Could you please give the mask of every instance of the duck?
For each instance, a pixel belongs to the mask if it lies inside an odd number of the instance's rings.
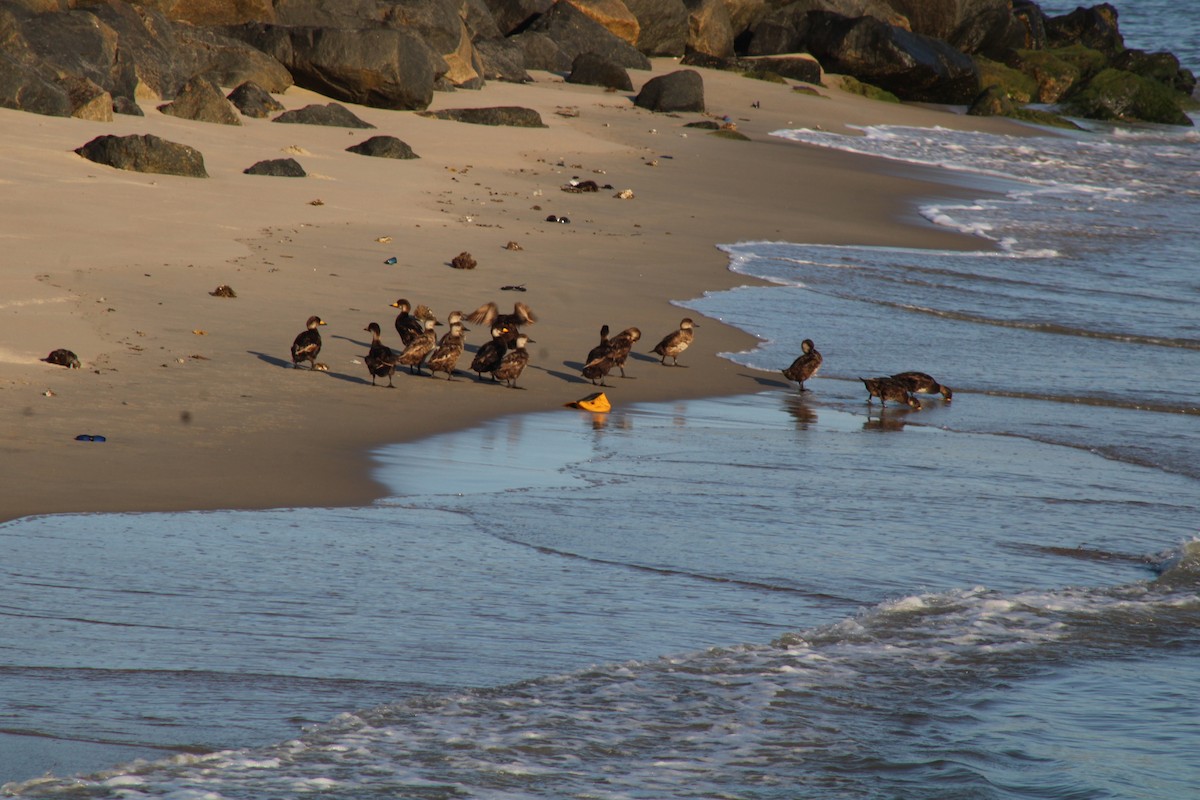
[[[592,381],[593,385],[601,385],[608,386],[603,381],[614,365],[611,357],[611,344],[608,336],[610,329],[606,323],[600,330],[600,342],[590,350],[581,370],[581,374]]]
[[[816,350],[812,339],[804,339],[801,344],[802,354],[794,360],[792,364],[781,372],[788,380],[798,382],[800,392],[805,392],[804,382],[815,375],[818,371],[823,361],[821,354]]]
[[[424,331],[424,326],[421,320],[412,313],[412,306],[407,299],[401,298],[390,304],[394,308],[400,309],[395,321],[395,327],[402,343],[406,346]]]
[[[689,347],[694,338],[693,328],[698,327],[690,318],[685,318],[679,323],[679,329],[667,335],[653,348],[652,352],[661,356],[661,363],[665,366],[665,359],[670,356],[673,360],[672,366],[678,366],[677,357]]]
[[[603,324],[600,330],[600,339],[598,344],[590,350],[585,360],[585,364],[591,362],[600,357],[607,354],[610,348],[609,334],[610,330],[609,325]]]
[[[516,385],[517,380],[529,362],[529,355],[525,348],[527,344],[534,341],[523,333],[518,333],[515,337],[513,346],[504,356],[494,374],[497,379],[506,382],[509,388],[523,388]]]
[[[641,331],[636,326],[625,329],[609,340],[609,356],[612,362],[612,366],[620,370],[622,378],[628,378],[624,370],[624,366],[633,346],[641,337]]]
[[[449,313],[446,324],[452,327],[456,323],[462,325],[462,330],[459,335],[463,332],[468,332],[471,330],[463,325],[464,316],[461,311],[456,310]],[[451,335],[452,331],[449,331],[439,339],[439,344],[446,341]]]
[[[505,325],[494,324],[491,329],[492,339],[480,346],[476,352],[469,369],[476,372],[479,380],[482,381],[482,374],[486,372],[492,374],[492,379],[496,381],[495,372],[508,349],[508,337],[509,329]]]
[[[496,303],[489,301],[467,315],[466,320],[472,323],[490,325],[499,324],[508,327],[507,340],[511,346],[521,327],[533,324],[537,321],[537,317],[525,303],[519,301],[514,304],[514,311],[510,314],[501,314]]]
[[[868,392],[867,405],[871,405],[871,397],[880,397],[882,407],[886,408],[887,399],[903,403],[918,411],[922,408],[920,403],[908,390],[905,384],[891,377],[879,377],[868,379],[860,378]]]
[[[64,348],[59,348],[50,352],[47,356],[41,360],[48,363],[65,367],[69,369],[77,369],[81,368],[81,364],[76,354],[71,350]]]
[[[911,394],[940,394],[946,403],[952,402],[953,392],[949,387],[941,384],[928,374],[916,371],[908,371],[895,374],[890,377],[903,383]]]
[[[394,388],[393,379],[397,362],[397,356],[392,349],[381,342],[381,329],[378,323],[372,321],[364,330],[372,333],[372,341],[369,351],[364,360],[372,377],[372,386],[376,385],[375,381],[376,377],[387,377],[389,381],[388,388]]]
[[[327,323],[318,316],[314,315],[307,319],[306,328],[296,336],[291,347],[291,352],[294,368],[299,368],[301,362],[306,360],[310,362],[310,370],[317,370],[316,359],[322,347],[322,340],[318,328]]]
[[[437,346],[437,338],[433,328],[438,324],[436,319],[424,319],[424,329],[421,334],[413,338],[397,357],[397,364],[408,366],[411,374],[422,374],[421,365],[427,357]]]
[[[432,378],[437,372],[445,372],[448,380],[454,380],[453,375],[455,367],[465,348],[465,340],[463,334],[466,329],[460,320],[454,320],[449,323],[450,329],[442,338],[434,350],[429,356],[426,362]]]

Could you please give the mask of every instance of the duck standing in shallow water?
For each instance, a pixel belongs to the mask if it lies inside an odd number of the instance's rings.
[[[815,375],[818,371],[823,361],[821,354],[816,350],[812,339],[804,339],[801,345],[802,354],[787,368],[780,372],[789,380],[799,382],[799,392],[805,392],[804,382]]]
[[[525,348],[528,342],[533,342],[525,333],[517,333],[512,347],[504,356],[494,374],[497,379],[505,382],[509,388],[522,388],[515,385],[517,380],[529,362],[529,355]]]
[[[860,378],[868,392],[868,405],[871,405],[871,397],[880,397],[882,407],[886,408],[886,401],[891,400],[903,403],[918,411],[922,408],[918,400],[910,394],[906,386],[901,382],[890,377],[878,377],[870,379]]]
[[[496,324],[492,326],[491,331],[492,339],[480,346],[476,352],[469,369],[476,372],[479,380],[481,381],[483,372],[491,373],[493,381],[496,380],[495,373],[508,349],[508,330],[506,326]]]
[[[301,362],[306,360],[310,362],[310,370],[316,369],[316,359],[322,347],[322,340],[318,330],[319,326],[328,324],[318,316],[313,315],[307,320],[306,329],[296,336],[291,347],[291,355],[295,369],[299,367]]]
[[[953,396],[952,389],[936,381],[933,377],[926,373],[913,371],[892,374],[892,378],[899,381],[905,385],[909,392],[916,394],[940,394],[946,403],[950,403]]]
[[[394,388],[393,378],[397,362],[396,355],[392,349],[381,342],[381,329],[378,323],[372,322],[364,329],[372,334],[372,341],[369,351],[364,360],[372,377],[372,386],[376,385],[375,381],[376,377],[387,377],[389,381],[388,388]]]
[[[665,359],[670,356],[673,360],[672,366],[678,366],[677,357],[689,347],[694,338],[693,328],[697,327],[690,318],[685,318],[680,322],[679,329],[667,335],[651,351],[661,356],[661,363],[665,366]]]
[[[430,371],[430,377],[434,377],[435,373],[442,372],[447,373],[447,380],[453,380],[453,371],[465,348],[464,327],[461,321],[454,319],[454,315],[459,312],[454,312],[451,316],[450,329],[442,338],[435,349],[429,356],[426,363]]]
[[[399,309],[399,313],[395,320],[395,327],[403,345],[407,346],[415,338],[423,333],[424,327],[422,320],[411,313],[412,307],[408,300],[401,298],[392,303],[391,307]]]
[[[412,339],[402,352],[397,357],[397,364],[410,367],[410,374],[422,374],[421,365],[427,357],[437,346],[437,339],[434,328],[437,323],[435,319],[429,318],[424,320],[424,330],[420,335]]]

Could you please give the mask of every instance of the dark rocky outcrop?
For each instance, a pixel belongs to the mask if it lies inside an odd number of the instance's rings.
[[[540,33],[550,39],[565,56],[565,64],[558,69],[568,69],[576,56],[586,52],[593,52],[628,69],[650,69],[650,62],[641,52],[568,2],[558,2],[530,26],[525,33]]]
[[[243,115],[254,118],[264,119],[275,113],[284,111],[285,107],[260,85],[250,80],[239,85],[226,97]]]
[[[681,56],[685,52],[688,36],[688,11],[682,0],[625,0],[625,5],[639,22],[639,34],[635,46],[639,51],[648,56]]]
[[[298,162],[291,158],[280,158],[260,161],[243,171],[244,174],[283,177],[301,178],[307,176],[306,172]]]
[[[377,127],[358,117],[343,106],[337,103],[311,104],[302,108],[284,112],[270,121],[278,123],[305,124],[362,129],[369,129]]]
[[[1118,14],[1114,7],[1107,3],[1089,8],[1079,7],[1067,14],[1046,19],[1045,24],[1048,47],[1055,47],[1079,44],[1112,57],[1124,50],[1124,43],[1118,27]]]
[[[1100,73],[1066,98],[1061,105],[1065,113],[1086,118],[1127,122],[1146,121],[1190,127],[1193,123],[1180,107],[1177,94],[1160,83],[1130,72],[1109,68]]]
[[[475,47],[482,62],[483,75],[486,80],[497,80],[518,83],[530,82],[533,78],[528,74],[524,51],[519,44],[509,39],[488,39],[476,42]]]
[[[684,0],[688,13],[688,31],[687,50],[719,57],[729,57],[734,55],[734,47],[735,35],[727,8],[722,0]]]
[[[570,74],[565,78],[570,83],[599,86],[624,91],[632,91],[633,87],[631,79],[626,69],[594,53],[580,54],[573,62]]]
[[[528,108],[513,106],[502,106],[500,107],[472,108],[462,108],[420,112],[420,116],[480,125],[521,127],[528,128],[541,128],[546,127],[537,111]]]
[[[206,79],[197,77],[191,80],[184,86],[171,103],[160,105],[157,110],[165,114],[191,120],[230,125],[240,125],[241,121],[232,105],[215,85]]]
[[[189,146],[168,141],[153,134],[124,136],[102,135],[77,148],[74,152],[91,161],[124,170],[191,177],[208,177],[201,153]]]
[[[519,33],[526,29],[539,17],[549,11],[554,4],[554,0],[484,0],[500,33],[505,36]]]
[[[824,12],[809,12],[804,39],[808,51],[817,58],[826,71],[845,73],[891,92],[905,100],[952,104],[969,104],[981,90],[978,70],[971,58],[938,40],[912,33],[869,17],[853,19]]]
[[[701,75],[694,70],[681,70],[653,78],[645,83],[635,99],[635,105],[657,112],[701,112],[705,111],[703,81]]]
[[[420,158],[408,144],[394,136],[382,135],[372,137],[360,143],[346,148],[346,151],[366,156],[407,160]]]

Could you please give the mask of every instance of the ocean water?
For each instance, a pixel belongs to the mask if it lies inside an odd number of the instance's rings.
[[[1200,787],[1200,399],[1200,135],[1183,129],[1139,128],[1017,139],[938,130],[877,128],[842,137],[804,130],[777,133],[798,143],[924,164],[987,189],[976,202],[923,202],[926,219],[979,236],[977,253],[744,242],[727,244],[731,269],[773,282],[679,302],[762,337],[753,352],[726,354],[759,380],[761,391],[741,397],[617,407],[606,416],[558,409],[373,453],[392,496],[367,508],[35,517],[0,525],[0,781],[6,794],[29,797],[200,798],[854,798],[1124,798],[1178,800]],[[868,404],[858,376],[923,369],[954,388],[953,403],[924,397],[922,411]],[[1128,44],[1135,29],[1181,55],[1197,24],[1175,15],[1165,30],[1162,1],[1118,4]],[[826,362],[802,395],[777,374],[812,337]],[[639,357],[630,373],[662,368]]]

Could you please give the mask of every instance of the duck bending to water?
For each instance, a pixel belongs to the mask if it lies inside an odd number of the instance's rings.
[[[393,379],[397,362],[397,356],[391,348],[383,344],[380,339],[381,329],[378,323],[372,321],[364,330],[372,333],[372,342],[364,361],[372,377],[372,385],[376,386],[375,377],[387,377],[389,381],[388,388],[394,388]]]
[[[940,394],[946,403],[950,403],[953,396],[952,390],[947,386],[941,384],[928,374],[916,371],[909,371],[895,374],[890,377],[903,383],[910,392],[916,394]]]
[[[918,400],[910,394],[905,384],[891,377],[878,377],[869,379],[860,378],[868,392],[868,404],[870,405],[872,397],[879,397],[881,401],[881,406],[886,408],[886,401],[891,400],[903,403],[915,410],[921,410],[921,406]]]
[[[307,320],[306,329],[296,336],[291,347],[291,352],[294,368],[299,368],[301,362],[307,360],[310,364],[309,370],[316,369],[316,359],[322,347],[322,340],[317,327],[328,324],[318,316],[313,315]]]
[[[435,373],[442,372],[447,373],[447,380],[454,380],[453,375],[455,367],[465,348],[464,330],[466,330],[461,321],[453,318],[459,312],[453,312],[451,316],[450,329],[442,338],[425,363],[430,370],[430,377],[434,377]]]
[[[678,366],[677,357],[689,347],[694,338],[693,328],[697,327],[690,318],[684,318],[680,323],[678,329],[666,336],[651,351],[661,356],[661,363],[665,366],[665,359],[670,356],[673,361],[672,366]]]
[[[821,354],[816,350],[812,339],[804,339],[801,345],[802,354],[794,360],[792,364],[781,372],[789,380],[799,382],[799,392],[805,392],[804,382],[814,376],[818,371],[823,361]]]
[[[421,365],[429,354],[437,347],[437,339],[434,328],[437,323],[435,319],[428,318],[423,321],[424,327],[423,332],[418,336],[413,338],[410,342],[397,357],[397,364],[408,366],[411,374],[424,374],[421,370]]]
[[[509,388],[523,388],[516,385],[517,380],[529,362],[529,355],[525,348],[527,343],[534,342],[525,333],[517,333],[512,347],[503,357],[494,374],[497,379],[505,382]]]

